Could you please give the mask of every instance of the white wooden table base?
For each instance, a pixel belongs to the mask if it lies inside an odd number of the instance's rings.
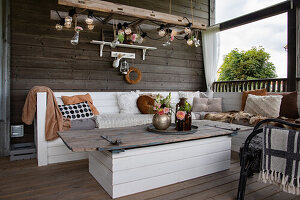
[[[112,153],[108,151],[100,152],[89,152],[89,171],[98,182],[107,192],[112,198],[116,198],[144,191],[168,185],[202,176],[224,170],[229,169],[230,165],[231,143],[231,137],[227,136],[216,137],[204,139],[182,142],[128,150],[120,153]]]

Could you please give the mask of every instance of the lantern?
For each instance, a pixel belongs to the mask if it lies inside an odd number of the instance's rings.
[[[129,64],[125,59],[121,64],[120,68],[120,72],[124,75],[126,75],[128,73],[129,69]]]

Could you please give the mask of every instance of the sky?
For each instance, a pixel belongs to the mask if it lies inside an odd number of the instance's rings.
[[[245,25],[224,31],[220,32],[220,55],[218,64],[219,68],[223,62],[224,55],[228,54],[232,49],[237,48],[240,50],[248,50],[255,46],[256,47],[262,46],[271,56],[270,61],[275,65],[278,78],[286,78],[287,74],[287,53],[284,48],[287,43],[287,14],[286,13],[268,18]],[[283,1],[284,0],[216,0],[216,23],[218,23],[267,7]]]

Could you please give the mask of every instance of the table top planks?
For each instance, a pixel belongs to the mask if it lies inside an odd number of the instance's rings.
[[[143,147],[166,144],[170,143],[201,139],[212,137],[230,135],[234,132],[234,127],[230,126],[224,127],[224,125],[215,127],[216,126],[207,125],[200,123],[194,122],[193,124],[199,127],[197,132],[192,134],[184,135],[165,135],[154,133],[147,131],[147,127],[149,124],[130,127],[114,128],[97,129],[89,130],[79,130],[65,131],[57,132],[60,137],[68,148],[74,152],[94,151],[115,150],[122,150],[134,148]],[[111,140],[117,139],[123,142],[119,145],[113,145],[101,136],[108,136]],[[239,130],[248,130],[252,127],[238,126]]]

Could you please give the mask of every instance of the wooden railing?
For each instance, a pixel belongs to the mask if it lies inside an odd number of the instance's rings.
[[[212,88],[214,92],[243,92],[243,91],[259,89],[266,88],[268,92],[286,92],[287,90],[287,78],[278,78],[273,79],[266,79],[246,80],[225,81],[218,81],[213,83]]]

